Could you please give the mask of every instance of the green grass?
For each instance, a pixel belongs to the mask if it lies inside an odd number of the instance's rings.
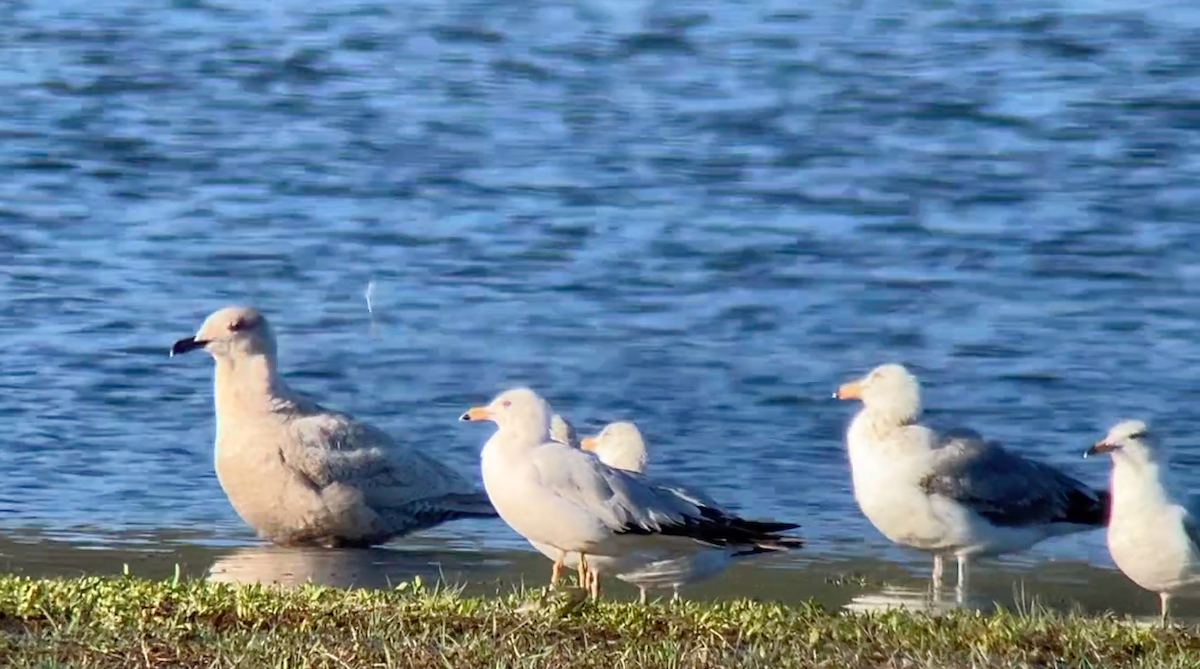
[[[1046,612],[979,614],[963,612],[936,617],[900,612],[861,615],[826,611],[816,606],[789,607],[748,601],[638,605],[630,603],[583,601],[569,589],[547,596],[535,592],[488,598],[463,598],[453,590],[424,588],[418,581],[390,591],[341,590],[314,586],[289,590],[221,585],[189,580],[149,581],[126,577],[53,580],[0,577],[0,665],[11,667],[449,667],[650,667],[832,667],[1095,667],[1194,667],[1200,664],[1200,637],[1195,629],[1155,629],[1112,618],[1087,618]]]

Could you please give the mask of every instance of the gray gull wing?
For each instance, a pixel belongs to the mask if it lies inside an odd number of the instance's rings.
[[[675,490],[657,485],[645,476],[606,466],[594,454],[564,446],[557,442],[549,442],[536,449],[532,456],[542,484],[561,499],[582,508],[616,534],[629,534],[683,536],[716,545],[769,543],[779,539],[772,534],[797,527],[793,524],[744,520],[698,502]]]
[[[961,503],[997,526],[1022,526],[1056,523],[1067,523],[1102,526],[1107,522],[1108,493],[1099,493],[1054,467],[1010,452],[998,443],[986,440],[974,430],[959,428],[940,434],[932,471],[920,481],[920,487],[927,495],[939,495]]]
[[[325,409],[314,403],[304,402],[297,405],[302,413],[294,414],[286,424],[290,438],[280,442],[280,456],[284,463],[318,492],[340,485],[353,489],[362,495],[363,503],[380,517],[387,533],[408,532],[462,517],[495,517],[495,512],[487,498],[462,476],[442,463],[413,448],[401,444],[379,429],[345,414]]]

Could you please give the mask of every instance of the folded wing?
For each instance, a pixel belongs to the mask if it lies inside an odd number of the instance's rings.
[[[1107,522],[1109,501],[1107,492],[1098,492],[1056,468],[1015,454],[993,441],[987,441],[975,431],[959,428],[940,435],[933,470],[919,484],[926,494],[943,496],[961,503],[997,526],[1023,526],[1056,523],[1102,526]]]

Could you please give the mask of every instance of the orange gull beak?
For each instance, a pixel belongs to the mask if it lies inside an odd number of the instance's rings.
[[[585,451],[595,451],[597,444],[596,439],[591,437],[587,437],[580,440],[580,448]]]
[[[490,411],[485,407],[472,407],[461,416],[460,417],[460,421],[471,422],[490,421],[491,417]]]
[[[862,396],[862,381],[851,381],[840,386],[834,395],[835,398],[841,400],[852,400],[857,399],[861,400]]]

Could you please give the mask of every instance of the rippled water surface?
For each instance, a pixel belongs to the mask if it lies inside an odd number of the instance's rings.
[[[1200,344],[1195,336],[1200,250],[1200,10],[1191,2],[1088,1],[779,3],[665,2],[274,2],[95,0],[89,3],[12,1],[0,7],[0,339],[2,348],[0,525],[12,534],[39,530],[81,541],[115,532],[193,533],[202,545],[254,545],[212,472],[211,364],[202,358],[167,359],[169,342],[192,333],[206,313],[229,302],[253,302],[272,316],[292,384],[478,474],[477,453],[489,430],[454,422],[459,412],[509,385],[532,383],[584,429],[621,417],[639,421],[649,437],[654,465],[754,514],[800,521],[811,544],[804,560],[867,558],[927,567],[923,558],[890,547],[855,508],[841,435],[853,408],[828,399],[835,385],[885,360],[910,363],[926,383],[930,421],[964,423],[1101,484],[1108,465],[1078,457],[1119,416],[1151,418],[1173,446],[1184,483],[1196,481]],[[423,539],[510,556],[524,544],[499,521],[444,525]],[[1045,544],[1016,562],[1057,559],[1111,568],[1100,533]]]

